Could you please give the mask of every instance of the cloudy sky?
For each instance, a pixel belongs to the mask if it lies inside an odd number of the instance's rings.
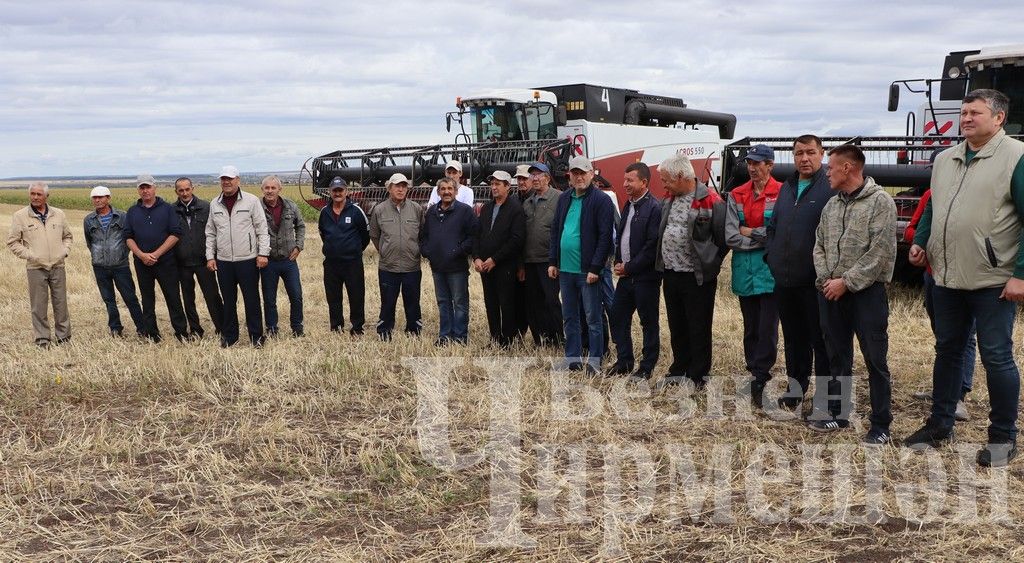
[[[1022,42],[1018,1],[978,0],[971,3],[938,1],[795,1],[756,3],[713,0],[636,3],[616,1],[564,2],[421,2],[271,1],[219,2],[0,1],[0,177],[19,176],[213,172],[227,162],[246,170],[297,170],[307,157],[337,149],[451,141],[443,123],[457,96],[489,88],[585,82],[683,98],[691,107],[737,114],[739,135],[901,133],[904,113],[920,103],[906,94],[899,115],[885,112],[887,85],[894,79],[938,76],[946,52]]]

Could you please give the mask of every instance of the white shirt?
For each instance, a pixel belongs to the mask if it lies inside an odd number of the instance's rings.
[[[466,204],[473,208],[474,205],[474,193],[472,189],[464,185],[459,185],[456,200]],[[427,203],[428,207],[432,206],[441,201],[438,193],[436,185],[432,191]]]

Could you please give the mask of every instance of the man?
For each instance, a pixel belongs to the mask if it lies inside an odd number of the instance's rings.
[[[525,266],[521,263],[516,273],[515,293],[516,337],[521,340],[525,335],[529,327],[529,316],[528,312],[530,305],[527,298]],[[515,196],[523,207],[533,193],[533,183],[528,164],[517,165],[515,176],[516,182]]]
[[[68,342],[72,338],[66,291],[66,274],[63,262],[70,252],[73,238],[63,211],[48,205],[49,188],[44,182],[35,182],[29,185],[30,205],[15,212],[12,219],[7,246],[18,258],[26,260],[29,295],[35,342],[38,347],[49,348],[51,337],[48,316],[49,302],[52,302],[54,318],[56,344]]]
[[[210,203],[210,219],[205,227],[207,268],[216,273],[224,304],[221,326],[221,346],[225,348],[236,344],[240,336],[237,308],[238,291],[241,290],[249,339],[253,347],[261,348],[265,341],[259,291],[259,270],[267,266],[270,246],[266,217],[257,197],[240,190],[240,176],[237,168],[229,165],[222,168],[219,177],[222,193]]]
[[[799,408],[808,389],[812,366],[816,377],[822,378],[830,376],[828,358],[819,322],[817,290],[814,285],[815,273],[812,256],[816,229],[824,206],[835,193],[830,187],[827,177],[827,167],[822,165],[823,149],[819,138],[808,134],[795,138],[793,148],[796,171],[781,187],[772,218],[767,224],[767,235],[765,260],[775,281],[775,292],[780,322],[784,336],[786,369],[789,380],[788,392],[778,400],[779,406],[794,411]]]
[[[137,179],[139,201],[127,211],[125,227],[126,245],[134,256],[135,271],[138,280],[143,316],[142,335],[157,344],[162,340],[156,320],[155,301],[155,286],[159,284],[176,338],[183,342],[188,339],[187,322],[181,300],[176,258],[172,250],[183,233],[175,208],[156,195],[155,179],[150,175],[140,175]]]
[[[106,186],[97,186],[89,193],[95,210],[84,218],[84,233],[86,245],[90,252],[93,270],[101,297],[106,307],[108,316],[108,327],[112,336],[119,337],[123,336],[123,328],[116,302],[115,287],[120,294],[130,314],[136,329],[136,333],[141,334],[144,326],[142,310],[136,295],[135,287],[128,261],[129,253],[124,233],[127,214],[110,206],[111,192]]]
[[[406,319],[405,333],[418,337],[422,327],[420,300],[420,291],[422,274],[420,262],[419,236],[422,222],[422,208],[415,202],[406,199],[409,181],[402,173],[392,174],[386,184],[389,199],[375,205],[370,215],[369,230],[371,240],[380,255],[378,266],[378,277],[381,299],[380,317],[377,326],[378,337],[383,341],[390,341],[395,323],[395,316],[398,297],[401,293]]]
[[[655,270],[655,257],[661,220],[661,204],[649,191],[651,174],[648,166],[640,161],[626,166],[623,184],[627,199],[618,228],[619,236],[615,246],[614,272],[618,277],[610,313],[612,337],[616,347],[616,360],[608,373],[619,375],[630,374],[634,382],[650,379],[660,351],[659,319],[661,274]],[[643,344],[639,368],[634,372],[634,359],[632,335],[632,317],[634,312],[638,312],[643,336]]]
[[[911,262],[916,265],[931,264],[936,285],[933,294],[936,341],[936,354],[933,377],[933,406],[925,426],[906,439],[906,445],[913,448],[936,445],[954,438],[954,413],[961,389],[964,351],[974,319],[982,362],[986,369],[991,409],[987,445],[978,452],[976,461],[983,466],[1004,466],[1017,456],[1016,438],[1020,380],[1014,358],[1012,334],[1017,304],[1024,300],[1024,247],[1021,243],[1024,218],[1024,144],[1006,136],[1004,128],[1010,101],[999,91],[984,89],[970,92],[963,100],[959,125],[966,140],[936,156],[931,177],[932,196],[918,226],[910,252]]]
[[[497,170],[488,178],[492,193],[492,199],[484,204],[480,211],[478,232],[473,245],[473,269],[481,275],[490,337],[492,342],[503,348],[509,348],[513,343],[517,333],[514,289],[519,258],[525,236],[525,215],[518,200],[510,194],[511,177],[506,171]]]
[[[659,168],[659,175],[669,197],[663,205],[654,265],[663,275],[663,289],[674,361],[661,385],[677,385],[689,379],[697,389],[704,386],[712,365],[712,351],[711,332],[718,275],[727,249],[724,238],[725,205],[720,196],[697,179],[691,163],[687,157],[678,154],[664,161]]]
[[[359,206],[347,199],[347,183],[340,177],[334,177],[330,184],[332,203],[321,210],[318,223],[324,257],[323,267],[324,285],[329,314],[330,331],[339,333],[344,329],[343,289],[348,291],[351,330],[350,336],[359,336],[363,334],[365,319],[365,283],[362,256],[370,241],[367,217]]]
[[[305,223],[297,205],[292,201],[281,196],[282,185],[280,180],[275,174],[264,178],[261,184],[262,197],[261,202],[267,224],[270,241],[270,251],[267,266],[260,271],[266,329],[269,336],[277,336],[278,330],[277,291],[278,281],[283,280],[289,303],[289,325],[294,337],[303,337],[303,302],[301,281],[297,259],[304,247],[305,231]]]
[[[210,209],[209,203],[195,196],[192,182],[188,177],[177,178],[174,185],[177,196],[175,207],[182,230],[181,238],[174,247],[177,264],[183,304],[189,327],[190,336],[194,338],[202,338],[206,332],[202,328],[195,302],[195,288],[197,280],[216,333],[220,334],[223,315],[223,305],[217,283],[216,275],[206,267],[206,225],[209,219]]]
[[[456,200],[472,207],[474,207],[475,196],[473,190],[469,187],[462,184],[463,174],[463,170],[461,162],[454,160],[449,160],[445,165],[444,173],[446,177],[455,181],[458,186]],[[436,204],[440,201],[440,197],[436,185],[428,199],[428,207]]]
[[[566,346],[566,357],[570,370],[585,370],[589,374],[599,374],[603,354],[603,314],[600,278],[607,265],[613,242],[614,207],[609,199],[594,186],[594,169],[588,158],[577,156],[569,160],[569,182],[571,189],[560,194],[551,231],[548,275],[559,280],[562,299],[562,312]],[[580,319],[581,299],[588,330],[589,360],[583,359]]]
[[[469,308],[468,259],[472,252],[473,238],[477,228],[476,217],[472,207],[456,200],[457,183],[452,178],[443,178],[437,182],[436,187],[441,199],[439,203],[427,209],[421,235],[420,246],[421,254],[430,261],[439,313],[439,335],[434,345],[440,347],[453,343],[466,345],[468,341]]]
[[[896,249],[896,208],[892,197],[871,178],[863,175],[865,160],[863,151],[855,145],[842,145],[829,151],[828,176],[832,189],[840,193],[826,204],[817,229],[813,257],[822,327],[829,356],[831,377],[815,379],[814,413],[808,423],[810,430],[828,432],[848,427],[853,395],[853,336],[857,336],[865,364],[869,373],[870,429],[861,441],[868,445],[884,445],[890,442],[891,404],[891,382],[887,362],[889,310],[885,284],[892,280]]]
[[[525,285],[526,303],[525,310],[528,323],[535,345],[551,345],[560,347],[564,344],[563,325],[558,281],[547,276],[551,239],[551,228],[561,191],[551,185],[550,169],[543,163],[538,162],[531,164],[529,170],[534,186],[533,195],[523,204],[526,226],[521,270]]]
[[[732,289],[739,299],[744,328],[743,346],[746,368],[751,376],[750,387],[751,403],[757,408],[762,408],[763,391],[771,376],[770,371],[776,362],[778,342],[778,311],[775,293],[775,283],[770,270],[764,260],[766,231],[765,225],[772,217],[781,184],[771,176],[774,160],[774,149],[762,144],[750,148],[745,158],[750,180],[730,191],[727,200],[726,243],[732,250]]]

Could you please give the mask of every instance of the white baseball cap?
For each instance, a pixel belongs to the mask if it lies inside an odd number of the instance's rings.
[[[594,170],[593,166],[590,160],[585,157],[581,156],[576,156],[569,160],[569,169],[571,170],[575,169],[580,170],[587,172],[593,172]]]
[[[511,184],[512,177],[506,171],[502,170],[497,170],[488,177],[488,181],[494,179],[505,182]]]
[[[229,165],[227,166],[223,166],[220,172],[219,177],[221,178],[225,177],[232,178],[239,178],[239,173],[238,169],[234,166]]]
[[[404,183],[408,186],[410,183],[408,179],[404,174],[400,173],[395,173],[390,177],[386,183],[385,187],[389,187],[392,185],[397,184]]]
[[[95,197],[112,196],[110,191],[108,187],[102,186],[97,186],[92,189],[90,193],[90,197]]]
[[[457,160],[449,160],[445,166],[445,170],[450,169],[448,168],[453,168],[460,172],[463,171],[461,162]]]

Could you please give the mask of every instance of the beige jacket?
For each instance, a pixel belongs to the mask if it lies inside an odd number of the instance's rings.
[[[419,236],[423,219],[422,209],[416,202],[405,200],[399,210],[389,198],[372,207],[369,222],[369,232],[371,240],[380,255],[378,268],[386,272],[405,273],[421,270]]]
[[[48,215],[44,226],[29,205],[14,213],[7,245],[15,255],[27,261],[27,268],[47,270],[64,267],[64,260],[69,254],[72,246],[73,238],[63,211],[52,206],[48,206]]]
[[[936,283],[940,286],[953,289],[972,290],[1003,286],[1012,275],[1017,257],[1022,225],[1013,200],[1010,187],[1013,171],[1024,153],[1024,143],[1008,137],[1001,129],[976,155],[970,162],[966,163],[966,141],[937,155],[932,171],[931,228],[926,250]]]

